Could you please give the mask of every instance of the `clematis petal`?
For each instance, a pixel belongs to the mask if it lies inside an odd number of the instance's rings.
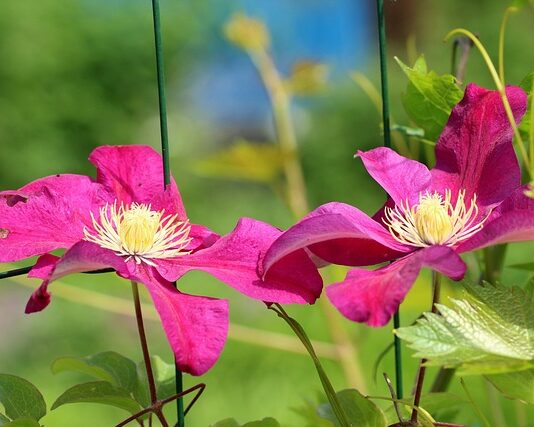
[[[420,250],[377,270],[356,269],[349,271],[344,281],[332,285],[326,288],[326,293],[331,302],[345,317],[356,322],[364,322],[375,327],[387,324],[415,281],[422,267],[429,267],[455,280],[460,280],[465,272],[466,266],[459,256],[450,248],[442,246],[434,246]]]
[[[91,224],[90,212],[96,212],[99,206],[112,199],[112,195],[101,185],[91,181],[88,177],[76,175],[60,175],[37,180],[16,191],[7,191],[0,193],[0,242],[2,249],[0,253],[0,262],[11,262],[38,255],[60,248],[67,248],[82,239],[84,227]]]
[[[315,254],[326,261],[337,264],[358,266],[375,264],[397,258],[406,252],[413,250],[395,241],[391,235],[382,225],[370,218],[363,212],[347,204],[333,202],[321,206],[312,212],[306,217],[283,233],[272,245],[267,252],[263,260],[263,271],[269,271],[273,265],[295,251],[308,248]]]
[[[156,260],[160,274],[167,280],[172,281],[176,280],[189,271],[195,269],[204,271],[208,273],[242,293],[250,297],[267,302],[290,303],[313,303],[320,294],[322,289],[322,280],[313,263],[302,249],[276,265],[268,273],[262,281],[262,275],[258,268],[258,262],[272,242],[281,234],[279,230],[263,222],[243,217],[231,233],[221,238],[208,248],[197,251],[191,254],[171,259]]]
[[[453,110],[445,128],[436,144],[436,165],[432,172],[433,188],[442,192],[446,189],[453,189],[453,194],[460,189],[466,189],[466,200],[470,200],[476,192],[479,207],[493,206],[499,203],[520,185],[520,169],[512,144],[512,129],[507,118],[499,92],[484,89],[472,84],[468,84],[463,100]],[[506,91],[516,122],[520,121],[526,110],[527,98],[525,93],[521,88],[509,86]]]
[[[144,265],[135,265],[134,280],[144,283],[149,291],[162,322],[163,327],[174,353],[177,366],[181,371],[195,375],[201,375],[210,369],[218,359],[224,347],[228,333],[229,318],[227,301],[205,297],[188,295],[178,292],[171,283],[163,279],[154,268]]]
[[[481,231],[476,234],[457,248],[457,251],[461,253],[499,244],[506,243],[534,240],[534,200],[524,195],[524,191],[528,188],[524,186],[517,189],[495,209]]]
[[[394,150],[384,147],[380,147],[364,152],[358,151],[357,156],[361,158],[365,167],[369,173],[384,189],[389,194],[396,204],[409,200],[411,204],[416,203],[419,197],[419,193],[423,192],[428,189],[431,183],[431,174],[427,167],[417,161],[406,158],[398,154]]]
[[[149,146],[135,145],[128,146],[102,146],[95,149],[88,158],[97,167],[97,181],[110,189],[116,195],[118,200],[126,204],[133,202],[150,204],[157,194],[161,193],[163,189],[163,169],[161,155]],[[176,184],[172,178],[167,190],[170,195],[166,200],[171,200],[173,204],[172,213],[179,213],[181,218],[185,218],[185,210]]]
[[[32,295],[26,306],[26,313],[31,313],[43,310],[50,302],[51,296],[48,290],[49,284],[58,279],[70,274],[107,268],[114,268],[122,277],[127,277],[129,273],[127,266],[123,258],[120,258],[111,251],[103,248],[93,243],[85,241],[81,241],[73,245],[59,260],[56,256],[46,255],[40,257],[38,261],[30,273],[30,277],[35,277],[43,279],[43,283]]]

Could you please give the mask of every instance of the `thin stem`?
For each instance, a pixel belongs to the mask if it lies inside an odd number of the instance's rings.
[[[414,395],[413,412],[412,410],[411,421],[413,423],[417,423],[418,413],[417,408],[419,407],[422,391],[426,369],[425,362],[426,364],[426,359],[422,359],[419,368],[417,376],[416,385]],[[431,310],[432,313],[437,313],[437,308],[436,306],[439,302],[441,286],[441,275],[433,270],[432,274],[433,290],[433,296]]]
[[[154,405],[157,401],[157,395],[156,388],[147,341],[145,332],[138,287],[137,283],[131,280],[132,287],[132,291],[134,302],[135,312],[143,356],[147,375],[151,404]]]
[[[312,345],[302,326],[294,319],[287,314],[281,305],[277,304],[274,304],[268,307],[268,308],[276,312],[291,328],[303,344],[312,359],[317,371],[324,390],[331,406],[333,412],[342,427],[350,427],[351,425],[345,413],[338,400],[334,389],[319,359],[316,354]]]
[[[291,210],[295,216],[299,218],[307,214],[309,210],[307,199],[307,192],[302,170],[298,155],[298,147],[290,109],[291,101],[283,82],[271,57],[265,50],[255,50],[249,52],[250,56],[262,79],[270,99],[277,139],[283,154],[283,166],[287,182],[288,194],[288,202]]]
[[[505,10],[501,24],[500,28],[499,37],[499,55],[498,59],[499,75],[500,79],[503,84],[505,83],[504,66],[504,57],[505,37],[505,33],[508,22],[510,17],[512,13],[516,12],[518,10],[515,6],[510,6]]]
[[[394,338],[395,369],[396,381],[396,392],[398,400],[403,398],[403,386],[402,363],[401,342],[398,336],[395,333]],[[394,329],[400,328],[400,310],[398,309],[395,313],[393,318],[394,324]]]
[[[156,63],[157,79],[159,106],[160,123],[161,143],[163,161],[164,177],[164,182],[165,188],[170,182],[169,151],[167,119],[167,112],[165,88],[164,58],[161,31],[160,13],[159,0],[152,0],[153,19],[155,43]]]
[[[165,88],[165,77],[164,56],[162,39],[159,0],[152,0],[153,21],[154,31],[156,62],[157,79],[159,106],[161,144],[164,178],[164,189],[170,184],[169,147],[167,117],[167,110]],[[178,427],[185,427],[183,402],[182,398],[177,399],[177,411]],[[183,378],[182,373],[175,363],[176,387],[176,392],[180,394],[183,390]]]
[[[463,389],[471,405],[482,421],[485,427],[491,427],[491,425],[488,419],[487,418],[475,402],[464,381],[463,378],[460,378],[460,382]]]
[[[431,393],[443,392],[447,390],[454,375],[457,369],[454,368],[445,368],[441,367],[431,387]]]
[[[381,91],[382,89],[382,108],[383,122],[384,144],[385,147],[391,147],[391,141],[390,122],[388,85],[387,64],[386,41],[385,23],[384,14],[384,0],[377,0],[377,15],[380,61]]]
[[[506,427],[507,425],[503,411],[501,403],[498,396],[497,391],[488,381],[485,381],[486,388],[490,405],[490,410],[492,417],[493,422],[495,427]]]
[[[0,272],[0,280],[3,279],[19,276],[24,275],[29,273],[34,266],[26,266],[28,267],[24,267],[7,271],[5,272]],[[107,269],[102,269],[98,270],[83,272],[83,274],[98,274],[105,273],[114,272],[115,270],[111,268],[105,268]]]
[[[444,40],[447,41],[454,35],[459,34],[466,36],[470,39],[480,52],[499,92],[501,96],[506,114],[512,128],[514,135],[516,144],[518,147],[526,167],[531,178],[534,171],[530,170],[530,166],[529,157],[526,151],[519,133],[518,127],[512,112],[510,104],[508,100],[504,84],[502,82],[488,53],[478,38],[474,34],[467,30],[459,28],[461,29],[455,29],[451,31],[446,35]]]

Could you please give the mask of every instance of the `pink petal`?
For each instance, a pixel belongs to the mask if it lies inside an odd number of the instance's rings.
[[[433,188],[442,192],[446,189],[450,189],[455,193],[461,189],[466,189],[466,200],[470,200],[476,192],[478,199],[478,205],[482,207],[498,204],[520,185],[520,170],[512,144],[512,129],[506,116],[503,104],[498,92],[484,89],[472,84],[467,86],[464,98],[453,110],[448,122],[436,145],[436,167],[432,170]],[[506,91],[516,122],[520,121],[526,110],[527,96],[521,88],[509,86]]]
[[[102,146],[95,149],[88,158],[97,167],[97,181],[109,188],[115,193],[119,201],[128,204],[133,202],[149,204],[155,196],[163,191],[163,169],[161,155],[149,146],[130,145],[128,146]],[[181,213],[185,219],[185,212],[182,201],[174,180],[172,180],[168,190],[171,194],[170,200],[174,202],[173,213]]]
[[[524,195],[526,186],[517,189],[496,208],[484,226],[484,228],[456,249],[460,252],[464,252],[471,251],[486,247],[504,243],[534,240],[534,200]]]
[[[242,293],[250,297],[267,302],[290,303],[313,303],[320,294],[322,287],[322,280],[314,265],[304,251],[298,251],[289,258],[273,267],[263,281],[258,270],[258,262],[272,242],[282,233],[266,223],[243,217],[231,233],[221,238],[208,248],[197,251],[191,254],[171,259],[157,260],[159,273],[167,280],[174,281],[189,271],[194,269],[203,270]]]
[[[195,375],[201,375],[210,369],[218,359],[224,347],[227,338],[229,321],[227,300],[222,300],[184,294],[177,291],[171,283],[165,280],[151,267],[142,265],[136,266],[135,279],[145,284],[152,297],[155,307],[159,314],[167,337],[175,355],[177,366],[181,371]]]
[[[32,295],[26,306],[26,313],[31,313],[43,310],[50,302],[51,295],[48,291],[49,284],[56,280],[70,274],[98,270],[106,268],[114,268],[122,277],[128,277],[129,273],[126,262],[111,251],[103,248],[93,243],[84,241],[80,241],[69,249],[65,253],[59,260],[55,256],[46,255],[40,258],[35,266],[30,273],[30,277],[37,277],[43,279],[43,283],[40,286]]]
[[[38,255],[60,248],[67,248],[83,238],[83,229],[92,223],[90,213],[97,211],[98,207],[111,200],[112,196],[100,185],[91,181],[88,177],[76,175],[58,175],[37,180],[16,191],[9,191],[0,193],[0,238],[2,250],[0,254],[0,262],[11,262]]]
[[[319,257],[331,263],[346,265],[371,265],[400,257],[404,253],[412,250],[395,241],[389,232],[381,225],[356,208],[342,203],[333,202],[323,205],[286,231],[274,242],[267,252],[263,261],[263,271],[269,271],[273,265],[283,258],[296,251],[304,248],[308,248]]]
[[[431,182],[431,176],[430,172],[426,166],[414,160],[408,159],[385,147],[380,147],[365,152],[359,151],[357,154],[362,160],[366,169],[369,173],[386,191],[389,194],[396,204],[409,200],[412,204],[417,202],[419,194],[427,190]]]
[[[326,293],[331,302],[345,317],[356,322],[364,322],[372,326],[382,326],[388,323],[416,279],[421,268],[429,267],[455,280],[460,280],[465,272],[466,266],[459,256],[450,248],[442,246],[435,246],[420,250],[377,270],[354,269],[349,272],[344,281],[327,287]]]

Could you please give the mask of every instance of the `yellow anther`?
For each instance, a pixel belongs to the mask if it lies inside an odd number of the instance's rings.
[[[185,249],[191,241],[189,234],[191,228],[188,222],[177,220],[177,215],[170,215],[163,217],[164,211],[153,211],[150,205],[133,203],[125,208],[122,204],[117,210],[116,202],[112,205],[107,204],[100,209],[98,221],[91,213],[93,224],[93,230],[84,229],[84,239],[97,244],[102,247],[113,251],[118,255],[127,257],[127,261],[133,258],[137,264],[142,262],[154,266],[152,259],[158,259],[169,258],[189,254]]]
[[[451,201],[451,191],[446,189],[444,196],[436,192],[432,193],[421,193],[417,204],[410,206],[407,200],[392,208],[386,208],[384,222],[393,237],[401,243],[412,246],[421,247],[436,245],[454,246],[477,233],[482,227],[488,216],[480,219],[475,194],[472,199],[468,209],[465,202],[465,190],[459,190],[455,205]]]

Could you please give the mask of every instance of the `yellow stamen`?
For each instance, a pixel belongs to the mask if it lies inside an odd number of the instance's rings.
[[[125,208],[122,204],[117,210],[117,203],[111,205],[107,204],[99,210],[99,217],[97,221],[91,212],[93,231],[84,228],[84,240],[95,243],[104,248],[109,249],[121,256],[126,256],[128,261],[133,258],[138,264],[142,262],[154,266],[152,259],[161,259],[185,255],[189,253],[185,249],[192,239],[189,234],[191,228],[187,220],[183,221],[177,220],[177,214],[163,217],[164,211],[153,211],[150,205],[133,203]]]
[[[412,246],[421,247],[436,245],[454,246],[477,233],[482,227],[488,216],[487,214],[482,220],[477,217],[479,212],[476,200],[476,195],[473,196],[468,210],[465,201],[465,190],[460,190],[455,205],[451,204],[451,190],[445,190],[445,197],[436,192],[432,193],[427,192],[419,194],[419,203],[410,207],[407,200],[392,208],[386,208],[384,222],[395,239],[401,243]]]

